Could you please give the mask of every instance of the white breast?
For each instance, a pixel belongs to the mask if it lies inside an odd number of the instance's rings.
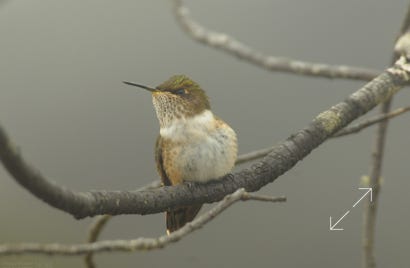
[[[215,129],[214,120],[214,115],[210,110],[206,110],[198,115],[188,118],[177,118],[173,120],[169,124],[165,126],[160,128],[160,134],[163,138],[170,139],[174,141],[182,141],[188,139],[192,139],[203,138],[203,136],[208,135],[211,130]]]
[[[196,116],[186,119],[175,119],[172,124],[160,129],[160,133],[163,138],[169,139],[179,144],[174,150],[175,159],[179,159],[174,163],[180,172],[183,180],[196,181],[206,181],[219,178],[230,172],[233,167],[236,160],[237,152],[237,145],[236,134],[227,124],[220,120],[216,121],[211,111],[207,110]]]

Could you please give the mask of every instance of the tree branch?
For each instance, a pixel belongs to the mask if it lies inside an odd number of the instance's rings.
[[[94,220],[90,226],[88,236],[87,242],[90,243],[97,241],[100,234],[108,222],[112,217],[111,215],[101,215]],[[253,160],[251,155],[257,153],[256,151],[250,153],[246,154],[239,155],[235,164],[236,165],[249,161]],[[150,189],[154,189],[162,186],[161,181],[157,180],[159,181],[154,181],[138,189],[138,191],[141,191]],[[93,253],[87,253],[84,257],[86,267],[91,268],[95,267],[93,259]],[[267,151],[263,156],[267,155],[272,149],[270,146],[269,150],[265,149],[258,151]],[[259,158],[261,157],[256,157]]]
[[[111,215],[102,215],[97,217],[93,223],[91,224],[89,229],[87,242],[89,243],[96,242],[102,230],[106,225],[108,222],[112,217]],[[157,180],[159,181],[154,181],[138,189],[137,191],[149,190],[150,189],[155,189],[162,186],[162,185],[161,181]],[[84,260],[86,267],[90,268],[94,268],[95,266],[93,258],[93,254],[94,253],[90,252],[84,256]]]
[[[191,222],[187,223],[185,226],[169,235],[164,235],[157,238],[139,238],[131,240],[111,240],[85,244],[59,244],[55,243],[51,244],[27,243],[11,245],[0,245],[0,255],[19,254],[25,254],[30,253],[56,255],[82,255],[82,254],[112,251],[124,251],[149,250],[160,249],[170,244],[178,241],[194,231],[199,229],[233,204],[240,200],[244,201],[251,200],[273,202],[286,202],[286,197],[277,197],[261,196],[248,193],[243,189],[239,189],[231,195],[227,195],[224,199],[206,213],[198,217]]]
[[[381,114],[368,119],[355,125],[345,127],[333,135],[331,138],[334,138],[352,134],[357,133],[366,128],[373,125],[385,120],[390,119],[407,112],[410,111],[410,106],[407,107],[399,108],[387,114]],[[238,156],[236,161],[236,165],[237,165],[257,159],[261,158],[265,156],[271,152],[275,148],[271,146],[269,147],[252,151]]]
[[[346,79],[363,80],[367,81],[376,77],[380,72],[375,70],[341,65],[329,65],[321,63],[317,63],[305,62],[287,58],[282,58],[266,55],[240,42],[234,38],[226,34],[209,30],[204,27],[190,17],[189,9],[184,5],[182,0],[174,0],[174,14],[182,29],[194,40],[205,45],[221,50],[242,60],[247,61],[255,65],[271,71],[277,71],[309,76],[323,77],[333,79],[337,78]]]
[[[389,113],[382,113],[366,120],[355,125],[350,126],[343,129],[338,132],[331,137],[334,138],[352,134],[359,132],[364,129],[375,124],[388,120],[407,112],[410,111],[410,106],[406,106],[408,107],[399,108]]]
[[[30,192],[50,205],[71,214],[77,218],[106,214],[116,215],[123,214],[151,214],[165,211],[176,207],[215,202],[223,199],[225,195],[232,193],[240,188],[245,188],[249,192],[257,191],[265,185],[272,182],[281,175],[292,168],[296,163],[305,157],[314,149],[335,133],[347,125],[352,121],[370,110],[400,90],[410,79],[410,65],[407,58],[401,57],[394,66],[388,69],[356,92],[352,94],[343,101],[335,105],[328,110],[321,113],[306,127],[279,144],[262,160],[253,164],[250,168],[228,175],[219,180],[214,180],[207,183],[193,183],[142,191],[103,191],[75,192],[48,180],[35,169],[29,166],[25,161],[2,127],[0,125],[0,158],[5,167],[14,179]]]
[[[381,180],[381,174],[385,143],[388,124],[388,120],[381,121],[376,132],[374,143],[374,148],[372,154],[372,161],[369,185],[373,190],[373,202],[366,202],[364,206],[363,218],[362,253],[362,268],[372,268],[376,267],[376,263],[374,255],[375,228],[376,222],[376,217],[379,197]],[[399,56],[403,55],[407,56],[410,55],[410,43],[409,39],[410,33],[410,5],[409,5],[401,28],[398,40],[396,42],[392,62],[396,61]],[[386,100],[382,105],[379,112],[383,115],[389,113],[392,101],[392,97]]]

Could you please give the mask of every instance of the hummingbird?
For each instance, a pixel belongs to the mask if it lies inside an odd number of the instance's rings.
[[[159,135],[155,145],[155,158],[157,169],[163,185],[171,186],[187,182],[204,182],[221,178],[230,172],[234,166],[237,156],[237,139],[235,131],[225,122],[213,114],[208,97],[200,85],[184,75],[174,75],[155,88],[130,82],[123,83],[134,86],[150,91],[152,95],[152,99],[160,127]],[[179,229],[189,222],[193,220],[203,205],[193,205],[166,210],[166,226],[168,234]]]

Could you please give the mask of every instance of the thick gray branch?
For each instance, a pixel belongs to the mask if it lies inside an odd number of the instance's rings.
[[[75,192],[49,181],[38,172],[27,164],[2,127],[0,125],[0,158],[6,168],[14,179],[34,195],[54,207],[67,212],[78,218],[106,214],[116,215],[121,214],[149,214],[161,212],[175,207],[189,205],[215,202],[220,200],[226,195],[232,193],[240,188],[244,188],[248,192],[256,191],[265,185],[272,182],[281,175],[292,168],[296,163],[305,157],[328,138],[351,122],[391,96],[401,89],[409,80],[410,66],[406,58],[402,57],[394,67],[388,69],[373,80],[341,102],[320,114],[306,127],[274,147],[271,153],[261,160],[250,167],[233,174],[226,175],[223,179],[203,184],[182,184],[177,186],[141,191],[103,191]]]

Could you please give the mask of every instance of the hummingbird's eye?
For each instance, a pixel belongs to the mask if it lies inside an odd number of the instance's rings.
[[[187,93],[186,92],[184,88],[180,88],[176,90],[175,93],[175,94],[179,95],[183,95]]]

